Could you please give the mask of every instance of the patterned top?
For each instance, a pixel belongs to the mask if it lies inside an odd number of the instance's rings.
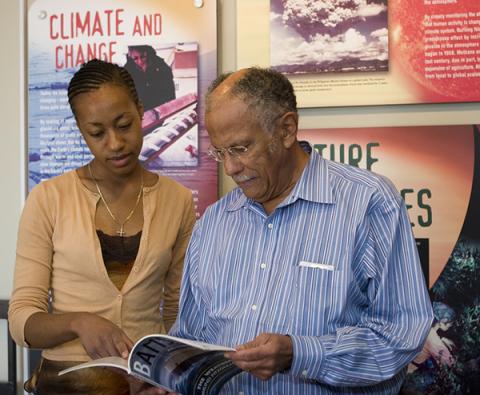
[[[179,316],[170,333],[177,336],[193,338],[212,343],[233,346],[248,342],[262,332],[289,334],[293,342],[293,362],[290,370],[276,375],[268,381],[262,381],[245,372],[232,379],[222,390],[227,394],[325,394],[348,393],[389,394],[397,393],[405,376],[406,366],[421,349],[429,330],[433,315],[409,220],[403,200],[389,180],[372,172],[325,160],[313,151],[301,177],[288,197],[268,217],[261,205],[249,199],[237,188],[209,208],[195,226],[187,252],[182,283]]]

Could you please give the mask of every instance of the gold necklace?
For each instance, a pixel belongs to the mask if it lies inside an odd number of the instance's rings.
[[[141,173],[141,185],[137,196],[136,203],[123,222],[120,222],[112,212],[109,207],[101,191],[96,179],[93,174],[90,163],[88,163],[88,169],[91,177],[95,184],[98,193],[109,214],[113,220],[120,228],[120,229],[115,232],[121,237],[125,236],[126,232],[124,230],[124,225],[130,220],[136,209],[138,205],[143,192],[144,181],[143,180],[143,170]]]

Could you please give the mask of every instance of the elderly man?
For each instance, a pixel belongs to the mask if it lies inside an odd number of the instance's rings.
[[[207,94],[206,125],[212,144],[210,154],[224,166],[225,173],[233,178],[238,187],[210,207],[196,224],[187,253],[181,292],[180,313],[170,334],[235,347],[237,351],[225,354],[245,373],[233,377],[223,388],[224,394],[335,394],[340,393],[393,394],[398,392],[405,376],[407,365],[421,349],[431,325],[432,311],[404,203],[390,181],[379,175],[364,170],[325,160],[308,145],[297,140],[298,117],[294,92],[287,78],[269,69],[251,68],[221,76],[214,81]]]

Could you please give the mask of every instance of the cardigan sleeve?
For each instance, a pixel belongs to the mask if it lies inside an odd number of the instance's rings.
[[[37,312],[48,312],[48,301],[52,267],[53,246],[52,239],[54,228],[54,215],[49,206],[49,200],[47,190],[43,183],[33,188],[26,201],[20,220],[17,242],[13,290],[8,313],[10,333],[17,344],[28,347],[24,333],[25,324],[30,316]]]
[[[180,284],[183,270],[185,254],[192,232],[195,221],[195,215],[193,201],[190,191],[185,194],[183,202],[183,209],[182,220],[173,251],[171,263],[165,278],[164,301],[163,315],[165,326],[168,331],[175,321],[178,311],[178,303],[180,291]]]

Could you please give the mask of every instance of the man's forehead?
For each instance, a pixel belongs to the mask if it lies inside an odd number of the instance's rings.
[[[250,119],[249,114],[250,113],[248,104],[241,98],[230,94],[229,92],[225,92],[225,93],[212,98],[210,109],[206,114],[207,124],[209,120],[222,123],[230,121],[236,123]]]

